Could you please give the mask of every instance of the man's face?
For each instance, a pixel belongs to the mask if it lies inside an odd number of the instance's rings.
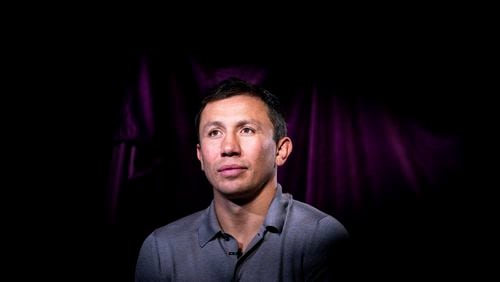
[[[276,179],[276,168],[277,148],[273,136],[273,126],[268,116],[267,107],[259,98],[243,95],[239,95],[221,100],[208,103],[201,115],[199,132],[200,136],[200,143],[197,147],[197,155],[202,167],[209,181],[213,186],[215,192],[229,199],[243,199],[254,196],[266,185],[274,185],[272,181]]]

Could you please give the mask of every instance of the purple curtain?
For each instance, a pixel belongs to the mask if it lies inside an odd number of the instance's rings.
[[[356,243],[355,252],[358,256],[359,265],[374,271],[385,271],[381,256],[392,257],[385,263],[411,271],[415,265],[403,262],[405,258],[414,263],[418,255],[424,255],[426,262],[420,267],[431,270],[450,248],[447,238],[453,230],[441,220],[446,220],[457,205],[455,201],[461,192],[455,189],[460,184],[464,161],[464,139],[461,131],[447,123],[438,124],[447,113],[440,98],[416,95],[410,87],[398,90],[398,96],[370,95],[369,91],[385,91],[376,85],[350,88],[354,81],[328,75],[311,73],[293,67],[262,63],[245,63],[211,62],[199,57],[187,55],[181,58],[162,60],[149,53],[138,58],[138,68],[130,70],[131,78],[124,88],[119,118],[121,122],[114,137],[108,177],[106,209],[108,213],[107,223],[115,228],[114,237],[118,238],[122,264],[127,266],[131,274],[139,246],[145,236],[155,228],[195,211],[205,208],[211,199],[211,188],[200,169],[196,158],[194,117],[203,94],[208,87],[229,76],[237,76],[262,85],[281,97],[288,121],[289,133],[294,143],[294,150],[288,162],[278,170],[279,181],[295,198],[311,204],[341,220],[350,231]],[[437,246],[441,248],[433,255],[426,253]],[[409,111],[419,105],[424,113]]]

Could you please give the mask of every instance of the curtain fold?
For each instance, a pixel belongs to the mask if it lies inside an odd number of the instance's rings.
[[[338,85],[336,78],[311,72],[303,66],[241,63],[227,64],[206,63],[188,56],[174,60],[155,62],[155,57],[142,59],[135,81],[130,81],[123,94],[121,124],[115,137],[109,171],[107,208],[109,212],[108,223],[121,226],[128,246],[128,264],[132,268],[141,241],[153,229],[208,206],[212,192],[196,158],[196,132],[194,120],[201,98],[208,88],[225,78],[235,76],[260,84],[281,98],[294,148],[286,164],[278,169],[278,179],[285,191],[290,193],[297,199],[308,203],[342,220],[357,242],[355,253],[361,266],[371,270],[389,264],[402,269],[412,269],[403,259],[410,261],[421,255],[427,260],[422,267],[428,269],[444,256],[449,244],[446,240],[460,224],[453,220],[444,225],[456,208],[457,194],[462,193],[458,188],[464,179],[464,137],[461,132],[444,127],[432,126],[419,115],[408,113],[404,107],[413,102],[390,104],[391,96],[378,97],[376,91],[368,86],[350,88],[351,81]],[[433,106],[433,97],[406,94],[405,89],[399,89],[400,94],[420,105]],[[438,122],[443,115],[447,121],[452,121],[445,110],[431,108]],[[376,254],[385,253],[391,259],[381,260]]]
[[[294,143],[294,151],[289,161],[278,173],[279,179],[286,191],[292,193],[295,197],[341,218],[350,218],[374,208],[383,206],[386,201],[408,200],[417,201],[438,184],[440,178],[449,177],[444,173],[459,169],[461,165],[461,136],[432,131],[426,128],[416,118],[396,116],[386,105],[365,96],[348,95],[329,85],[328,81],[306,78],[301,82],[294,81],[296,89],[290,89],[289,81],[272,82],[276,69],[264,66],[232,65],[219,67],[211,65],[204,65],[192,58],[185,59],[190,72],[178,73],[171,70],[148,69],[147,60],[143,58],[136,83],[124,97],[123,121],[117,135],[110,172],[110,195],[109,207],[113,215],[119,207],[117,200],[124,185],[133,178],[166,177],[174,186],[154,188],[158,190],[165,189],[172,192],[171,198],[189,191],[194,195],[203,188],[205,196],[210,197],[209,189],[197,162],[195,153],[196,135],[193,122],[201,96],[212,85],[229,76],[236,76],[269,87],[271,91],[282,97],[289,127],[289,133]],[[178,208],[179,215],[200,207],[191,206],[187,208],[173,207],[174,212]],[[144,151],[149,151],[148,157],[144,158],[139,167],[135,164]],[[153,83],[150,74],[153,70],[158,72]],[[155,175],[151,173],[154,167],[159,168]],[[154,85],[160,85],[155,93]],[[135,201],[130,196],[126,201]]]

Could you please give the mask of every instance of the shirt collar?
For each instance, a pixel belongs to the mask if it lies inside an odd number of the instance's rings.
[[[202,219],[200,227],[198,229],[198,235],[200,247],[203,247],[218,234],[223,234],[219,224],[216,216],[215,211],[214,201],[212,200],[211,204],[206,210]]]
[[[269,208],[268,213],[264,221],[264,226],[267,230],[280,233],[282,231],[289,203],[292,198],[290,194],[282,192],[282,187],[278,183],[275,195]],[[206,210],[204,217],[201,221],[202,222],[198,230],[199,246],[203,247],[216,236],[222,233],[215,211],[214,201],[212,200],[211,204]]]
[[[271,203],[266,217],[264,221],[264,225],[267,230],[276,232],[281,233],[284,223],[286,217],[287,211],[288,206],[291,199],[291,195],[287,193],[282,193],[282,187],[278,183],[275,196]]]

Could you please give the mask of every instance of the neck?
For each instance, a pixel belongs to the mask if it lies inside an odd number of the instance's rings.
[[[262,225],[267,214],[270,205],[276,193],[276,186],[266,186],[254,199],[243,204],[239,204],[224,197],[216,194],[214,198],[215,206],[215,211],[220,225],[224,232],[233,236],[238,242],[240,248],[244,251],[259,229]]]

